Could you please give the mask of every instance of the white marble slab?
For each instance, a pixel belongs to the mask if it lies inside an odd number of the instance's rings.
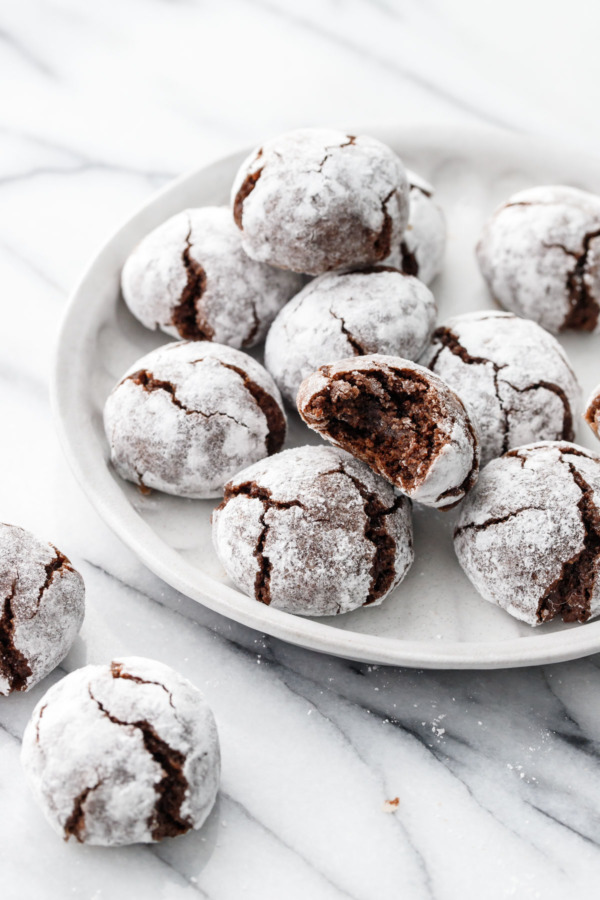
[[[377,669],[329,659],[273,641],[218,617],[171,591],[139,565],[98,520],[62,462],[50,416],[46,387],[53,343],[64,300],[84,263],[111,229],[168,177],[290,126],[316,123],[484,120],[574,143],[593,152],[600,134],[596,110],[598,12],[587,0],[573,0],[567,8],[538,0],[486,4],[468,0],[212,0],[109,0],[94,4],[65,0],[8,0],[0,6],[0,275],[3,328],[0,332],[1,519],[21,524],[56,542],[81,569],[88,587],[88,612],[82,633],[62,669],[30,693],[0,702],[0,897],[31,898],[269,900],[383,900],[469,900],[594,898],[600,874],[599,658],[538,669],[480,673],[432,673]],[[157,846],[104,850],[63,843],[51,832],[26,790],[18,762],[19,737],[39,695],[66,671],[122,653],[151,655],[175,666],[204,689],[218,717],[223,747],[223,790],[204,831]],[[385,812],[385,802],[399,797],[396,812]]]

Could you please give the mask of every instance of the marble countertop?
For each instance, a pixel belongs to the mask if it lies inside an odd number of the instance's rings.
[[[22,897],[169,900],[198,897],[210,900],[383,900],[494,900],[502,898],[566,900],[596,896],[600,872],[600,714],[600,657],[535,669],[488,672],[428,672],[379,668],[322,657],[263,636],[219,617],[173,591],[144,569],[98,519],[65,465],[54,433],[47,391],[54,341],[66,297],[87,260],[114,227],[157,188],[178,173],[294,125],[403,122],[490,122],[594,151],[600,132],[594,101],[599,66],[595,40],[600,17],[587,0],[571,0],[568,14],[540,0],[484,4],[471,0],[186,0],[110,0],[95,5],[74,0],[24,0],[0,5],[0,277],[3,323],[0,335],[1,519],[22,525],[53,541],[71,557],[86,579],[88,602],[83,632],[60,669],[29,693],[0,701],[0,894],[4,900]],[[223,781],[218,803],[203,831],[157,845],[108,850],[61,842],[50,830],[26,788],[19,764],[19,740],[32,708],[47,687],[67,671],[120,654],[151,656],[172,665],[203,689],[217,716],[222,741]]]

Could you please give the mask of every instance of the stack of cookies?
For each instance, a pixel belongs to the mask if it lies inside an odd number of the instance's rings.
[[[131,254],[122,271],[122,297],[140,323],[176,338],[133,364],[106,399],[105,426],[113,469],[144,491],[156,490],[187,498],[222,498],[212,517],[215,550],[232,582],[251,599],[294,614],[324,616],[380,604],[403,579],[413,560],[411,502],[441,511],[460,506],[455,537],[457,558],[481,596],[534,626],[556,617],[583,622],[599,612],[596,572],[600,564],[600,457],[573,444],[581,390],[566,355],[551,333],[567,328],[597,330],[600,298],[600,198],[566,186],[535,188],[510,198],[485,225],[477,250],[481,270],[495,300],[507,310],[473,312],[436,325],[437,307],[430,285],[443,267],[447,227],[431,186],[406,168],[393,150],[374,138],[326,129],[302,129],[262,144],[240,167],[232,187],[231,206],[184,210],[148,235]],[[325,442],[285,449],[287,416],[296,414]],[[595,430],[600,420],[600,392],[591,399],[587,419]],[[265,342],[263,364],[246,351]]]

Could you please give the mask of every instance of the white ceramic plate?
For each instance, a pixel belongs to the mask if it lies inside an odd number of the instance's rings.
[[[451,537],[456,513],[443,514],[414,508],[416,560],[408,576],[382,606],[324,619],[298,618],[248,599],[230,584],[211,546],[210,513],[216,502],[183,500],[156,493],[146,496],[116,476],[109,465],[101,413],[106,396],[124,371],[140,356],[167,340],[165,336],[147,331],[132,318],[119,295],[119,275],[126,257],[142,237],[170,216],[186,207],[227,203],[232,178],[246,151],[180,178],[161,191],[114,234],[92,262],[70,300],[60,336],[53,387],[54,410],[63,447],[78,480],[105,521],[154,573],[189,597],[230,618],[271,635],[322,652],[371,663],[434,668],[485,668],[517,666],[576,658],[600,650],[600,622],[568,626],[556,623],[533,629],[479,598],[454,559]],[[600,162],[497,130],[427,127],[368,129],[392,146],[411,167],[433,183],[448,220],[449,236],[445,273],[433,284],[442,322],[449,315],[492,306],[474,262],[473,248],[484,218],[512,191],[540,183],[565,183],[600,192]],[[562,340],[587,393],[600,379],[600,337],[571,334]],[[291,423],[287,446],[318,440],[296,418]],[[594,448],[594,439],[580,422],[577,440]]]

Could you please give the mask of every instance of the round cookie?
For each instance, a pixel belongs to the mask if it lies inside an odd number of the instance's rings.
[[[482,596],[528,624],[537,625],[555,618],[568,622],[584,622],[600,613],[600,586],[597,579],[600,566],[600,456],[574,444],[563,442],[542,442],[518,448],[491,462],[482,470],[477,484],[462,507],[455,534],[455,550],[462,568]]]
[[[600,288],[600,197],[574,188],[563,186],[541,186],[519,192],[498,208],[484,227],[477,248],[477,257],[481,271],[495,300],[505,308],[533,320],[553,333],[568,329],[599,331]]]
[[[435,322],[436,308],[434,297],[423,283],[390,267],[375,267],[354,272],[330,273],[313,280],[280,312],[270,329],[265,347],[265,364],[285,398],[294,406],[300,383],[320,365],[351,356],[378,353],[417,359],[425,346]]]
[[[585,411],[583,417],[597,438],[600,438],[600,385],[597,385],[592,392],[587,402]]]
[[[415,276],[428,285],[442,269],[445,252],[447,231],[445,217],[443,211],[434,199],[434,189],[426,180],[410,170],[406,171],[410,189],[410,212],[407,226],[398,247],[394,247],[385,264],[399,267],[405,274]]]
[[[230,211],[225,207],[206,207],[186,210],[172,217],[145,237],[128,258],[123,268],[121,281],[123,297],[132,314],[146,327],[154,330],[158,327],[171,336],[194,340],[209,340],[235,347],[251,347],[263,340],[270,324],[280,309],[302,286],[302,279],[296,274],[272,268],[249,258],[242,248],[240,233],[231,219]]]
[[[476,480],[479,466],[479,447],[476,432],[461,400],[448,385],[427,369],[404,359],[376,354],[337,362],[320,368],[303,382],[298,393],[298,411],[308,426],[333,443],[352,453],[393,484],[403,493],[420,503],[442,509],[449,509],[458,504]]]
[[[104,422],[112,463],[119,475],[141,487],[189,498],[208,498],[222,495],[224,484],[241,468],[280,449],[285,438],[286,422],[280,395],[271,377],[259,363],[240,351],[210,342],[173,342],[157,349],[135,362],[107,398],[104,411]]]
[[[581,390],[576,377],[561,346],[549,333],[532,321],[497,311],[479,311],[455,317],[436,330],[420,362],[430,368],[459,394],[477,428],[481,446],[481,466],[512,447],[540,440],[574,440],[574,421],[579,409]]]
[[[21,760],[30,787],[52,828],[67,840],[73,837],[80,843],[106,846],[156,842],[200,827],[211,811],[218,791],[220,764],[218,737],[213,715],[200,691],[170,667],[153,660],[132,657],[116,660],[107,665],[90,665],[74,671],[52,687],[38,703],[24,733]]]
[[[235,179],[232,191],[233,218],[241,231],[244,250],[255,260],[297,272],[316,275],[346,266],[374,265],[385,259],[400,240],[408,220],[409,208],[408,185],[404,168],[398,156],[386,145],[371,137],[349,135],[330,129],[301,129],[286,133],[264,144],[244,161]]]
[[[27,691],[50,673],[66,656],[82,625],[85,607],[85,591],[82,577],[72,566],[69,560],[51,544],[39,540],[29,532],[15,525],[0,524],[0,695],[7,695],[17,691]]]
[[[362,606],[379,605],[393,588],[403,579],[413,560],[410,501],[395,495],[391,486],[356,459],[336,448],[319,445],[290,449],[258,463],[241,472],[227,485],[223,502],[213,513],[213,541],[221,562],[235,585],[248,596],[275,608],[300,615],[321,616],[344,613]]]

